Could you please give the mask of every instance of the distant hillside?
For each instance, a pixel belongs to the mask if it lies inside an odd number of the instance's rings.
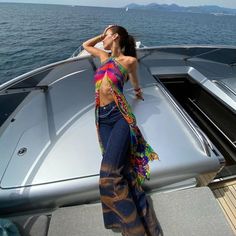
[[[167,5],[169,4],[162,4],[152,3],[145,5],[141,5],[133,3],[126,5],[125,8],[134,9],[138,9],[155,10],[173,12],[182,12],[201,13],[221,14],[231,14],[236,15],[236,9],[224,8],[217,6],[213,5],[199,6],[195,6],[185,7],[179,6],[175,4]]]

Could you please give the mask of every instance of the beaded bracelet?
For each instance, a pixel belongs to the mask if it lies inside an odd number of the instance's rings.
[[[134,89],[135,92],[137,92],[141,91],[141,88],[138,88]]]
[[[134,89],[135,93],[135,96],[138,96],[136,97],[144,101],[142,93],[142,89],[140,88],[136,88],[138,89]]]

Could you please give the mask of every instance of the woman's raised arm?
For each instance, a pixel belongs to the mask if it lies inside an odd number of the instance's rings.
[[[103,40],[105,36],[103,35],[105,34],[101,34],[88,40],[83,43],[82,45],[85,50],[91,54],[96,57],[99,57],[101,61],[103,61],[108,57],[108,53],[101,49],[95,47],[95,45]]]

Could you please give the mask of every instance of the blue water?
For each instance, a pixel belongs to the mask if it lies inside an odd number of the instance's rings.
[[[148,10],[130,10],[126,12],[125,9],[111,8],[85,7],[52,5],[0,3],[0,84],[6,81],[31,70],[50,63],[67,58],[87,39],[101,33],[106,25],[113,24],[118,24],[123,26],[139,41],[148,46],[195,44],[236,45],[236,16],[218,16],[207,14],[181,13],[167,13]]]

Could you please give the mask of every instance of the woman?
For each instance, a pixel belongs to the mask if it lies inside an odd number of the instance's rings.
[[[102,64],[95,73],[96,100],[95,105],[96,123],[98,135],[103,157],[101,165],[99,186],[103,212],[104,223],[106,228],[114,229],[119,228],[123,235],[131,236],[158,235],[158,229],[155,214],[151,210],[141,185],[145,179],[148,179],[150,174],[148,163],[151,160],[158,159],[158,156],[146,142],[136,124],[135,118],[123,94],[123,84],[129,80],[134,88],[136,98],[143,99],[143,95],[137,77],[137,62],[134,38],[129,35],[125,28],[115,25],[111,25],[106,28],[102,34],[91,39],[83,43],[83,48],[96,57],[99,57]],[[111,50],[111,55],[105,51],[94,47],[101,40],[105,50]]]

